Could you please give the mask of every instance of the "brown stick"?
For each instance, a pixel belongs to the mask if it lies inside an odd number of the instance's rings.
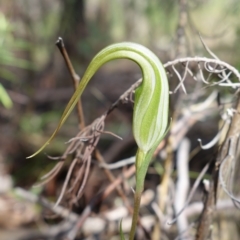
[[[80,79],[79,75],[76,73],[74,69],[70,59],[64,45],[63,39],[60,36],[56,42],[56,45],[59,49],[65,61],[67,67],[71,76],[73,82],[74,90],[76,90],[78,86]],[[79,101],[77,103],[77,109],[80,126],[80,129],[83,129],[85,126],[85,122],[84,117],[81,100],[79,98]]]

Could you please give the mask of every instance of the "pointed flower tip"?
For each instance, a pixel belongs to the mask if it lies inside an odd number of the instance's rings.
[[[49,143],[49,141],[45,143],[41,148],[31,155],[27,157],[25,158],[28,159],[29,159],[34,157],[40,153]]]
[[[35,152],[35,153],[31,155],[26,157],[26,159],[29,159],[34,157],[40,152],[39,151]]]

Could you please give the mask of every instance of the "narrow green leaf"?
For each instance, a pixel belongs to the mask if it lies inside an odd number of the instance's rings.
[[[120,231],[119,229],[120,233],[120,236],[121,240],[125,240],[125,238],[124,234],[122,230],[122,219],[120,222]]]
[[[0,84],[0,101],[3,105],[5,108],[9,109],[11,108],[13,104],[12,101],[4,87],[3,88],[2,84]]]

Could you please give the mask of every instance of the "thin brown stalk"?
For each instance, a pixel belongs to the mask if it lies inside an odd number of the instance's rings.
[[[65,61],[67,67],[71,76],[73,82],[74,90],[76,90],[78,86],[80,79],[79,75],[76,73],[74,69],[72,64],[65,47],[64,44],[63,39],[60,37],[59,37],[56,43],[56,45],[59,49]],[[77,109],[80,126],[80,129],[82,129],[85,127],[85,123],[83,111],[81,100],[79,100],[77,104]]]
[[[55,205],[55,206],[59,205],[59,204],[61,201],[63,197],[69,182],[71,176],[74,168],[78,160],[76,157],[73,162],[72,162],[70,166],[66,177],[62,188],[61,191],[61,192]]]
[[[78,201],[81,197],[83,193],[84,188],[86,184],[89,173],[91,160],[91,156],[89,156],[87,160],[86,167],[82,182],[77,194],[77,199]]]

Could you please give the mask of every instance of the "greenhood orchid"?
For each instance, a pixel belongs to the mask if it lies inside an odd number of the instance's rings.
[[[138,150],[136,156],[136,189],[134,199],[134,211],[131,230],[129,239],[133,240],[137,223],[137,222],[141,196],[143,190],[146,173],[154,151],[165,135],[167,129],[169,105],[169,89],[168,80],[163,65],[155,54],[145,47],[139,44],[128,42],[124,42],[111,45],[105,48],[96,55],[90,63],[77,88],[66,107],[63,113],[57,128],[49,139],[39,150],[29,157],[33,157],[43,150],[53,139],[75,106],[89,81],[99,68],[104,64],[115,59],[130,59],[138,64],[142,71],[142,82],[135,92],[135,96],[133,122],[133,134],[138,146]]]

